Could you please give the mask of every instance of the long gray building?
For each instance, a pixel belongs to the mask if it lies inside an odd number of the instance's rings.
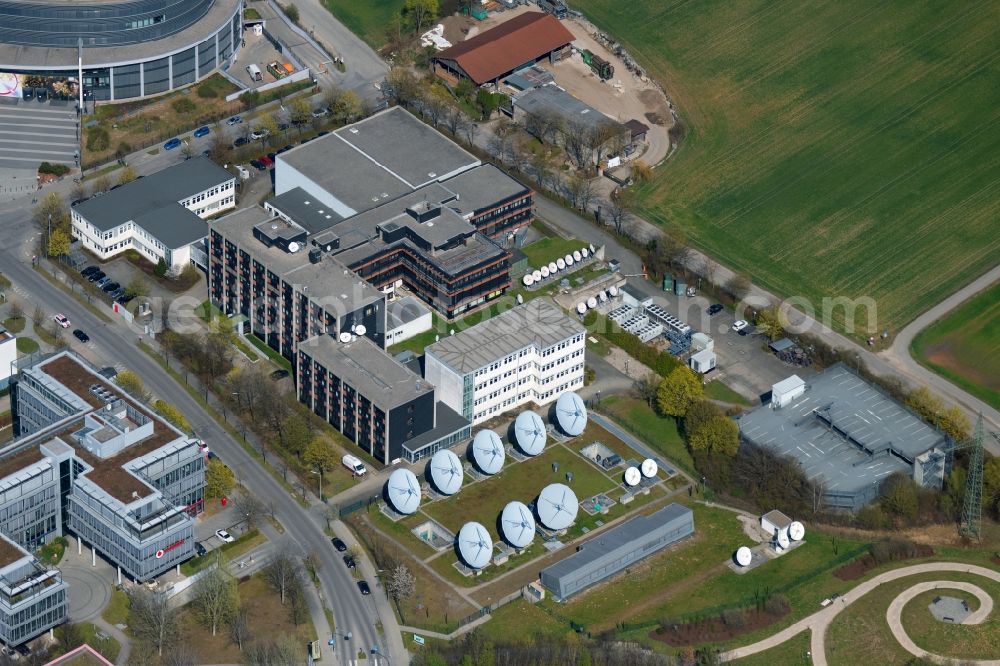
[[[595,536],[580,546],[576,553],[542,571],[540,575],[541,584],[557,599],[562,601],[604,580],[631,565],[693,534],[695,526],[693,512],[685,506],[673,503],[647,516],[637,516],[614,528]]]
[[[16,646],[65,621],[68,611],[67,585],[57,569],[45,566],[29,552],[5,536],[0,535],[0,642],[8,646]]]

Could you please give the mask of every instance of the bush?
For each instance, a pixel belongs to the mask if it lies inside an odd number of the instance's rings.
[[[730,628],[739,628],[744,625],[745,617],[742,609],[731,608],[723,611],[721,615],[722,620],[725,625]]]
[[[193,101],[186,97],[180,97],[171,103],[172,108],[178,113],[183,114],[193,112],[197,107]]]
[[[294,23],[298,24],[300,17],[298,7],[294,4],[290,4],[282,8],[287,17]]]
[[[96,126],[88,129],[86,133],[86,147],[88,151],[101,152],[107,150],[110,145],[110,138],[106,129],[100,126]]]
[[[196,92],[197,96],[204,99],[212,99],[218,97],[218,92],[210,83],[203,83],[197,87]]]
[[[120,155],[127,155],[133,151],[133,147],[129,143],[125,141],[121,141],[118,145],[116,149],[116,153]]]
[[[764,604],[764,609],[766,613],[777,616],[781,616],[790,611],[790,604],[787,598],[782,594],[774,594],[767,599]]]
[[[888,562],[913,558],[918,555],[918,550],[916,544],[908,540],[897,538],[890,538],[873,543],[868,550],[876,563],[880,565]]]
[[[888,528],[890,525],[890,520],[882,508],[877,504],[870,504],[861,508],[858,512],[856,520],[859,526],[865,529],[875,530]]]
[[[59,176],[64,175],[70,171],[70,167],[63,164],[54,164],[47,162],[42,162],[39,167],[38,172],[44,174],[49,174]]]
[[[154,273],[156,276],[161,278],[165,276],[167,272],[167,266],[163,258],[160,258],[155,266]]]
[[[162,400],[156,400],[153,404],[154,409],[166,420],[179,429],[189,433],[192,429],[186,417],[174,406]]]

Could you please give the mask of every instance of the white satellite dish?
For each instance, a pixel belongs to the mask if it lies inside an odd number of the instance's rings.
[[[597,299],[594,297],[589,297],[587,303],[588,307],[592,309],[597,307],[598,303]]]
[[[577,309],[576,307],[578,313],[582,315],[586,313],[587,309],[586,303],[582,302],[577,304]]]
[[[460,460],[452,451],[444,449],[437,452],[432,456],[430,463],[430,474],[431,480],[439,491],[447,495],[452,495],[458,492],[461,488],[464,476],[463,468]]]
[[[522,294],[518,293],[516,296],[516,300],[518,304],[523,304],[524,300]]]
[[[394,508],[401,514],[413,514],[419,506],[421,498],[421,491],[416,476],[408,469],[402,468],[394,471],[390,476],[387,482],[387,495]]]
[[[542,279],[542,275],[540,270],[534,270],[531,275],[534,282],[537,282]]]
[[[613,297],[617,296],[618,292],[618,290],[617,286],[612,285],[608,290],[611,297]]]
[[[288,244],[288,251],[291,253],[296,253],[300,248],[300,246],[298,242],[293,241]]]
[[[588,250],[584,249],[583,251],[577,250],[572,253],[572,258],[576,261],[581,261],[586,255],[582,254]]]
[[[467,565],[476,569],[480,569],[487,565],[492,557],[493,543],[492,539],[484,526],[477,522],[469,522],[464,525],[459,532],[458,539],[458,547],[460,555]]]
[[[593,244],[589,244],[589,249],[591,253],[593,253],[595,252],[595,248]]]
[[[602,290],[598,295],[598,300],[602,303],[607,302],[608,298],[606,291]]]
[[[575,520],[578,510],[578,501],[573,490],[563,484],[556,483],[548,485],[541,491],[536,505],[539,517],[543,525],[552,530],[560,530],[568,528]]]
[[[548,268],[548,267],[543,266],[540,270],[541,276],[542,278],[546,278],[549,277],[550,272]]]
[[[556,260],[556,265],[559,270],[562,270],[566,268],[567,264],[562,258]]]
[[[751,549],[745,546],[740,546],[735,553],[735,562],[741,567],[746,567],[752,562],[752,554]]]
[[[547,267],[548,267],[549,273],[552,274],[556,273],[559,269],[556,263],[557,262],[550,262]]]
[[[351,333],[346,331],[339,334],[339,339],[341,343],[346,343],[351,341]]]
[[[657,463],[652,458],[646,458],[641,465],[641,471],[643,475],[648,478],[651,478],[656,476],[658,469]]]
[[[628,467],[624,474],[625,483],[629,486],[635,486],[640,483],[642,476],[639,469],[635,467]]]
[[[522,281],[525,286],[531,286],[533,282],[533,277],[529,274],[527,274],[523,276]]]
[[[501,524],[503,535],[510,544],[517,548],[526,548],[534,538],[536,528],[533,515],[526,505],[518,501],[511,501],[504,508],[501,515]]]
[[[568,255],[563,260],[567,266],[571,266],[575,263],[576,259],[575,261],[572,256]]]
[[[558,398],[555,407],[557,421],[561,429],[570,436],[579,436],[587,426],[587,410],[582,400],[575,392],[567,391]]]
[[[588,248],[583,248],[579,251],[582,258],[586,258],[589,256],[590,252]]]
[[[474,463],[485,473],[491,475],[495,474],[501,470],[505,461],[505,451],[500,438],[493,430],[485,429],[479,431],[473,439],[471,455]]]
[[[783,550],[788,548],[790,544],[788,537],[785,531],[779,531],[777,538],[777,545]]]
[[[367,330],[365,326],[362,324],[358,324],[355,330],[356,335],[359,336],[363,336],[365,335]]]
[[[514,430],[518,446],[525,453],[532,456],[540,454],[544,448],[547,438],[544,422],[538,414],[530,410],[526,410],[519,414],[514,423]]]
[[[800,541],[804,538],[805,530],[801,522],[796,521],[791,523],[788,529],[788,536],[793,541]]]

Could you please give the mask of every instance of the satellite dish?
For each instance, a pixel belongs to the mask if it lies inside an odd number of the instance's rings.
[[[542,275],[540,271],[538,270],[534,270],[531,275],[534,282],[537,282],[542,279]]]
[[[501,515],[501,524],[503,535],[510,544],[517,548],[526,548],[534,538],[536,528],[534,517],[526,505],[518,501],[511,501],[504,508]]]
[[[577,304],[577,309],[576,307],[578,313],[582,315],[586,313],[587,309],[586,303],[582,302]]]
[[[300,248],[300,246],[298,242],[293,241],[288,244],[288,250],[290,253],[294,253],[298,251]]]
[[[565,433],[571,436],[578,436],[583,432],[587,424],[587,410],[582,400],[575,392],[567,391],[558,398],[555,407],[558,424]]]
[[[387,495],[394,508],[400,513],[409,515],[415,512],[419,506],[421,498],[420,486],[415,475],[409,469],[401,468],[391,474],[387,482]]]
[[[805,530],[801,522],[796,521],[791,523],[788,529],[788,536],[793,541],[800,541],[804,538]]]
[[[479,431],[473,439],[471,455],[474,462],[480,470],[489,475],[495,474],[501,470],[505,461],[505,451],[500,438],[494,431],[487,429]]]
[[[339,334],[339,339],[341,343],[346,343],[351,341],[351,333],[346,331]]]
[[[556,263],[557,269],[561,270],[565,269],[568,263],[561,258],[557,259]]]
[[[555,262],[551,262],[547,266],[550,274],[554,274],[555,273],[559,270],[557,265]]]
[[[747,546],[740,546],[735,553],[735,562],[741,567],[746,567],[752,562],[752,552]]]
[[[574,264],[576,260],[574,260],[572,256],[568,255],[564,258],[564,261],[568,267]]]
[[[458,539],[458,549],[461,556],[467,565],[475,569],[480,569],[488,564],[492,556],[493,544],[492,539],[483,525],[477,522],[469,522],[464,525],[459,532]]]
[[[582,258],[586,258],[588,257],[590,253],[588,248],[582,248],[579,252]],[[574,255],[576,254],[575,252]]]
[[[635,486],[639,484],[642,477],[639,469],[635,467],[628,467],[624,474],[625,483],[629,486]]]
[[[572,258],[576,261],[581,261],[586,255],[582,253],[588,252],[585,248],[583,251],[577,250],[572,253]]]
[[[603,290],[598,294],[598,300],[602,303],[606,302],[608,299],[607,293]]]
[[[533,282],[533,277],[529,274],[523,276],[522,281],[525,286],[531,286]]]
[[[365,326],[361,324],[358,324],[355,330],[356,335],[359,336],[363,336],[365,335],[367,330]]]
[[[589,249],[591,253],[593,253],[595,252],[595,248],[593,244],[589,244]]]
[[[543,266],[540,270],[541,276],[542,278],[546,278],[549,277],[550,272],[548,268],[548,267]]]
[[[611,286],[608,291],[609,291],[610,296],[613,297],[617,296],[618,292],[618,290],[617,286]]]
[[[518,446],[525,453],[532,456],[540,454],[544,448],[547,438],[544,422],[538,414],[527,409],[515,419],[514,429]]]
[[[575,520],[578,510],[578,501],[573,490],[564,484],[557,483],[546,486],[541,492],[536,505],[541,522],[551,530],[560,530],[568,528]]]
[[[777,545],[783,550],[788,548],[790,544],[788,537],[785,531],[779,531],[777,538]]]
[[[652,458],[648,458],[642,462],[641,469],[642,475],[648,478],[651,478],[656,476],[658,469],[657,463]]]
[[[597,307],[598,303],[597,299],[595,297],[592,297],[588,298],[587,303],[588,307],[592,309]]]
[[[437,452],[432,456],[430,463],[430,477],[436,488],[446,495],[452,495],[458,492],[461,488],[464,476],[463,468],[460,460],[452,451],[444,449]]]
[[[518,304],[523,304],[524,300],[522,294],[518,293],[516,296],[516,300]]]

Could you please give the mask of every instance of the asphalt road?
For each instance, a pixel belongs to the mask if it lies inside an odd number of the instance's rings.
[[[24,301],[42,304],[48,315],[58,311],[66,314],[73,324],[89,332],[92,340],[86,347],[73,340],[71,347],[97,365],[115,365],[128,367],[139,375],[151,392],[178,407],[187,417],[195,431],[239,474],[242,482],[251,492],[274,503],[276,517],[303,553],[316,552],[323,560],[318,572],[326,605],[333,610],[338,633],[353,632],[353,650],[379,645],[381,650],[390,649],[393,663],[405,663],[406,659],[396,620],[392,613],[379,612],[379,605],[388,610],[388,605],[375,596],[361,597],[353,579],[324,534],[322,517],[303,510],[268,472],[219,426],[204,409],[151,358],[137,347],[138,334],[121,324],[107,325],[68,295],[55,287],[30,267],[30,240],[35,234],[30,222],[11,220],[9,215],[0,215],[0,224],[8,233],[19,230],[23,242],[8,244],[0,252],[0,269],[16,286]],[[380,619],[391,644],[376,631],[375,624]],[[346,663],[350,650],[339,650],[341,663]],[[376,596],[379,591],[371,580]]]

